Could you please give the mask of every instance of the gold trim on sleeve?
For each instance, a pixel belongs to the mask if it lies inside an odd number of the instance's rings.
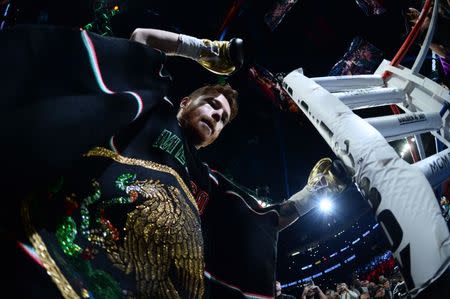
[[[32,224],[29,210],[31,198],[29,197],[22,203],[21,208],[21,215],[25,231],[32,245],[36,251],[48,274],[56,285],[65,299],[80,299],[79,295],[75,291],[65,277],[58,267],[48,251],[46,246],[41,237],[37,232]]]

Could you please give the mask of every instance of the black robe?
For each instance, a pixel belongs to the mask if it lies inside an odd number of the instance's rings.
[[[0,31],[2,77],[0,83],[2,94],[2,116],[4,172],[9,174],[2,181],[8,201],[2,210],[2,231],[15,231],[16,237],[33,245],[61,293],[68,297],[85,295],[101,298],[201,298],[204,290],[203,242],[198,211],[191,182],[195,182],[198,190],[209,192],[208,170],[196,157],[196,150],[184,136],[176,118],[177,108],[164,96],[170,80],[163,68],[164,53],[125,39],[105,37],[75,29],[40,26],[22,26]]]

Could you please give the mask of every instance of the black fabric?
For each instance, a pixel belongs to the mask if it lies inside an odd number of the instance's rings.
[[[167,186],[174,186],[183,193],[183,189],[175,177],[164,172],[152,170],[144,167],[113,162],[109,159],[100,157],[89,157],[81,160],[64,178],[64,183],[60,191],[48,198],[36,198],[40,206],[33,210],[34,222],[39,228],[39,232],[52,256],[65,276],[69,281],[76,291],[87,289],[97,298],[121,298],[118,294],[118,288],[143,299],[142,294],[136,293],[136,280],[133,273],[126,275],[111,262],[107,255],[106,250],[94,245],[81,235],[82,220],[81,211],[77,208],[69,214],[74,219],[77,226],[78,234],[74,242],[83,249],[92,248],[96,251],[94,258],[82,259],[69,258],[65,255],[55,235],[62,218],[68,215],[66,205],[61,205],[69,194],[75,194],[78,207],[82,204],[83,200],[94,193],[93,180],[98,181],[101,192],[101,200],[89,207],[92,227],[100,227],[93,224],[98,211],[102,210],[102,218],[107,219],[121,234],[118,244],[122,243],[125,233],[123,229],[130,213],[136,210],[137,206],[142,205],[145,199],[140,196],[134,203],[109,205],[105,207],[101,207],[102,202],[107,202],[114,198],[129,197],[124,190],[119,189],[115,183],[118,177],[125,174],[134,174],[136,182],[150,179]],[[207,172],[206,168],[199,166],[198,178],[187,172],[187,168],[171,155],[160,149],[152,146],[158,138],[161,131],[165,129],[181,137],[183,136],[175,116],[175,110],[166,103],[162,102],[143,115],[141,120],[136,123],[138,128],[133,128],[133,138],[121,151],[122,156],[139,160],[156,162],[161,165],[169,166],[177,172],[182,179],[185,185],[189,187],[191,181],[202,182],[207,182]],[[179,283],[178,277],[174,277],[173,282],[178,293],[184,298],[189,298],[184,289]],[[192,213],[196,214],[198,227],[190,227],[190,229],[200,231],[200,221],[196,208],[192,202],[186,200]],[[194,153],[189,154],[185,151],[186,165],[195,165]],[[127,135],[127,129],[117,136],[117,143],[122,145],[120,136]],[[106,285],[93,276],[92,271],[96,276],[108,281]],[[185,139],[184,146],[190,146]],[[102,288],[102,292],[97,291]]]
[[[169,82],[168,78],[160,75],[165,57],[162,53],[125,39],[109,38],[89,33],[105,84],[115,94],[109,94],[101,90],[95,76],[81,30],[48,26],[18,26],[0,31],[0,64],[1,116],[3,171],[8,174],[2,181],[2,187],[13,192],[15,197],[22,197],[29,190],[47,183],[54,175],[68,171],[80,158],[83,153],[94,146],[106,144],[111,136],[133,120],[138,110],[138,106],[134,96],[124,92],[130,90],[140,94],[144,105],[144,111],[152,108],[156,103],[160,102]],[[15,222],[16,217],[7,212],[2,219],[2,225]]]
[[[116,180],[122,174],[135,173],[137,182],[148,179],[179,189],[195,218],[192,230],[199,235],[198,245],[202,248],[199,219],[195,204],[189,200],[182,183],[190,189],[192,180],[204,190],[210,190],[207,169],[196,157],[196,149],[184,138],[176,118],[176,108],[163,99],[170,79],[162,67],[165,57],[161,52],[124,39],[104,37],[74,29],[43,26],[22,26],[0,31],[0,68],[1,72],[0,85],[2,106],[1,113],[3,171],[8,174],[2,182],[5,197],[11,199],[3,206],[1,221],[2,236],[8,234],[8,248],[13,248],[17,237],[26,242],[27,238],[19,233],[19,204],[32,193],[30,209],[32,223],[38,231],[52,258],[80,297],[83,290],[96,291],[95,298],[123,297],[123,289],[135,293],[135,278],[120,271],[108,260],[106,251],[91,244],[80,236],[81,201],[94,194],[93,179],[101,186],[102,200],[126,197],[128,193],[117,188]],[[115,161],[106,157],[87,157],[82,155],[97,146],[107,147],[112,134],[116,146],[122,156],[135,159],[152,161],[171,168],[176,174]],[[74,219],[79,233],[73,241],[87,252],[93,253],[77,260],[69,257],[63,252],[56,236],[56,230],[68,215]],[[119,230],[123,227],[128,213],[142,203],[142,198],[133,203],[105,206],[96,201],[90,208],[92,218],[105,218]],[[31,281],[43,281],[43,286],[51,285],[49,278],[42,278],[43,270],[27,262],[20,256],[16,266],[17,273],[32,273],[17,281],[14,290],[19,291],[22,285],[28,285]],[[183,161],[156,144],[165,129],[179,139],[184,150]],[[34,292],[32,298],[51,298],[57,291],[51,289]],[[182,297],[187,297],[182,286],[175,281],[175,287]],[[139,118],[134,119],[140,107],[134,95],[138,95],[143,105]],[[96,73],[95,62],[98,64],[104,86]],[[75,197],[73,203],[67,199]]]
[[[244,294],[274,297],[278,230],[278,216],[277,207],[263,209],[259,208],[254,198],[244,192],[224,177],[215,171],[215,175],[219,180],[219,185],[214,189],[210,200],[201,216],[205,247],[205,257],[206,271],[212,276],[207,278],[206,293],[206,298],[245,298]],[[237,193],[238,197],[229,191]]]
[[[47,298],[50,299],[63,299],[62,295],[53,283],[43,267],[34,262],[30,256],[23,250],[15,240],[6,240],[4,235],[2,237],[2,252],[8,259],[10,265],[13,260],[14,269],[11,270],[12,267],[2,267],[3,271],[2,287],[4,291],[1,297],[8,298],[18,298],[41,299]]]
[[[42,169],[34,169],[30,166],[44,166],[51,171],[72,163],[72,159],[94,145],[104,142],[120,128],[132,121],[137,111],[136,102],[132,96],[121,92],[131,90],[143,93],[144,107],[149,108],[161,98],[167,79],[157,75],[165,58],[161,53],[123,39],[110,39],[93,34],[89,34],[96,50],[105,85],[119,93],[109,94],[102,92],[95,79],[87,52],[82,40],[80,30],[54,27],[25,27],[9,28],[0,33],[0,39],[2,44],[0,66],[2,77],[0,81],[2,93],[2,127],[9,144],[8,150],[22,158],[14,163],[14,167],[28,166],[31,176],[37,173],[42,174]],[[53,159],[49,160],[47,155],[53,152]]]

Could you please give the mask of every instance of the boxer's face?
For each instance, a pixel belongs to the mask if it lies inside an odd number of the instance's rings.
[[[187,133],[194,145],[198,148],[206,146],[212,143],[220,134],[222,130],[228,122],[230,117],[231,109],[228,101],[224,95],[215,91],[210,91],[195,98],[186,97],[182,99],[180,106],[180,110],[177,116],[179,122],[181,126]]]

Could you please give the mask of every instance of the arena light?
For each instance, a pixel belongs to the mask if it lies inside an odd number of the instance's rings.
[[[400,153],[400,156],[403,157],[405,156],[408,151],[409,153],[410,147],[411,146],[407,143],[406,142],[403,146],[403,147]]]
[[[351,256],[344,261],[344,263],[347,263],[354,259],[355,259],[356,255],[355,254]]]
[[[340,248],[340,252],[342,252],[348,249],[350,247],[348,246],[345,247],[341,249]]]
[[[301,268],[301,270],[305,270],[312,267],[312,264],[305,266]]]
[[[326,213],[330,213],[332,209],[332,202],[327,198],[323,198],[319,203],[319,208],[322,212]]]

